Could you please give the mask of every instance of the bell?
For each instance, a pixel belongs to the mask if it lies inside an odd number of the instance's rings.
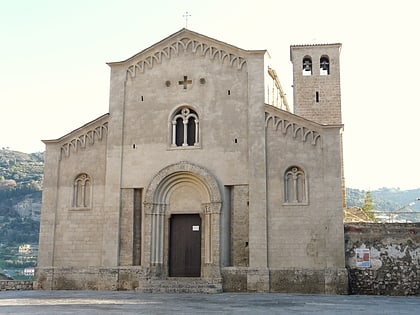
[[[304,60],[303,65],[303,69],[306,71],[311,71],[311,62],[308,60]]]
[[[329,63],[327,59],[321,59],[320,63],[321,67],[322,70],[327,71],[329,68]]]

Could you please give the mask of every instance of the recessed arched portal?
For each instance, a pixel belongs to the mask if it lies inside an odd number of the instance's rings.
[[[217,182],[212,174],[205,168],[188,162],[184,161],[165,167],[153,177],[146,191],[145,198],[145,244],[151,248],[145,248],[144,262],[150,265],[152,276],[162,277],[167,276],[199,276],[207,278],[220,277],[219,257],[220,249],[219,231],[220,227],[221,195]],[[173,251],[195,252],[195,256],[191,258],[191,264],[196,271],[190,273],[188,267],[182,272],[182,266],[173,266],[177,258]],[[183,246],[178,243],[180,239],[189,241],[195,239],[197,243]],[[193,250],[187,246],[194,246]],[[181,233],[187,233],[183,237]]]

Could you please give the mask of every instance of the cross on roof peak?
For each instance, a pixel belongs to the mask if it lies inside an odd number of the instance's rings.
[[[183,16],[185,19],[185,28],[188,28],[188,17],[191,17],[191,13],[190,15],[188,12],[187,10]]]

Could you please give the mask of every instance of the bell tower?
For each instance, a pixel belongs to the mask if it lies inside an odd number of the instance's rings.
[[[290,55],[293,66],[293,80],[294,112],[295,114],[318,123],[326,125],[342,123],[341,112],[340,66],[339,59],[341,47],[339,42],[334,44],[300,45],[294,45],[290,46]]]

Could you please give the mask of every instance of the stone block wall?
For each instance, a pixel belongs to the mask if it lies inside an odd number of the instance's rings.
[[[249,283],[249,279],[254,277],[256,283],[260,282],[260,285],[269,288],[265,292],[279,293],[319,294],[347,294],[348,283],[347,282],[347,273],[345,269],[324,269],[320,270],[310,269],[280,269],[260,270],[244,267],[228,267],[222,268],[223,288],[223,292],[264,292],[263,290],[255,290],[255,283]],[[265,282],[268,282],[268,286],[265,286]]]
[[[222,269],[223,289],[224,292],[247,292],[247,273],[248,267],[226,267]]]
[[[318,270],[312,269],[278,269],[274,270],[270,270],[270,292],[287,293],[316,294],[348,294],[347,289],[348,285],[347,280],[347,274],[345,269],[322,269]]]
[[[136,290],[141,280],[146,278],[146,272],[145,268],[138,266],[132,266],[130,267],[102,268],[93,267],[85,268],[36,268],[36,280],[33,285],[34,289],[47,290]]]
[[[134,193],[133,189],[121,189],[121,206],[120,229],[120,233],[119,260],[121,266],[129,266],[133,265],[133,220],[134,214],[133,216]]]
[[[397,223],[387,224],[365,223],[349,223],[345,225],[345,241],[346,265],[349,275],[349,294],[357,294],[390,295],[420,295],[420,223]]]
[[[8,280],[0,280],[0,291],[13,290],[32,290],[33,288],[33,282],[31,281]]]
[[[248,185],[238,185],[232,186],[231,197],[231,205],[232,209],[231,218],[231,262],[232,266],[241,267],[247,267],[249,264],[249,250],[248,246],[249,238],[249,211],[248,207],[249,199]]]

